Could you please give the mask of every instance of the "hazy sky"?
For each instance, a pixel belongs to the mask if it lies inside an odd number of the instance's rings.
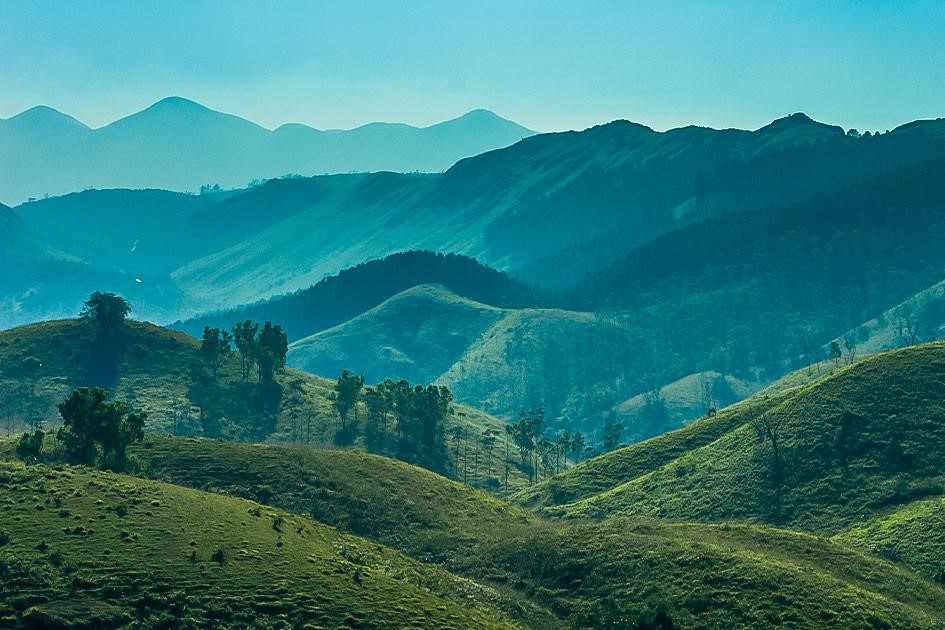
[[[23,0],[0,0],[0,117],[7,117],[36,104],[49,104],[95,127],[138,110],[167,95],[181,95],[272,127],[285,122],[302,122],[321,128],[346,128],[378,119],[427,125],[482,106],[540,131],[583,127],[617,118],[632,119],[660,129],[687,124],[752,128],[797,110],[845,127],[885,130],[912,119],[945,116],[945,2],[859,1],[633,2],[477,0],[468,1],[262,2]]]

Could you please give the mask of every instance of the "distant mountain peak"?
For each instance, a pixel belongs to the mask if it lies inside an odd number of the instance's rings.
[[[37,105],[26,110],[6,120],[10,122],[16,121],[20,123],[47,125],[65,125],[78,127],[88,129],[86,125],[76,119],[53,108],[45,105]]]
[[[172,108],[181,109],[191,109],[208,110],[209,108],[192,100],[178,96],[168,96],[152,104],[148,109],[168,109]]]

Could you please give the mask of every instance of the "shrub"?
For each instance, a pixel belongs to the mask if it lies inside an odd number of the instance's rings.
[[[15,451],[18,458],[27,463],[35,463],[41,459],[43,442],[46,434],[41,430],[37,429],[35,432],[23,434],[17,443]]]
[[[223,547],[216,549],[210,557],[211,560],[218,563],[222,565],[226,562],[226,553]]]

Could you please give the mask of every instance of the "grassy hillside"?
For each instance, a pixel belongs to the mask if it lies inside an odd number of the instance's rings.
[[[928,578],[945,584],[945,505],[945,498],[937,498],[913,502],[891,513],[857,524],[833,537],[835,541],[902,563]]]
[[[152,437],[134,450],[144,473],[183,484],[260,500],[393,546],[420,560],[441,564],[448,570],[496,588],[489,601],[530,627],[626,625],[668,617],[679,626],[746,627],[779,623],[804,627],[851,627],[871,623],[899,627],[936,627],[942,620],[945,592],[903,569],[817,537],[757,526],[669,524],[656,521],[616,519],[604,522],[549,522],[481,493],[415,467],[382,458],[348,451],[313,451],[307,448],[238,444],[189,438]]]
[[[290,369],[277,376],[273,388],[259,389],[254,378],[241,383],[239,356],[231,356],[214,380],[201,362],[198,341],[184,334],[142,322],[127,321],[123,333],[123,348],[114,382],[105,384],[115,397],[148,414],[146,431],[182,435],[203,435],[241,440],[289,442],[323,446],[334,445],[339,424],[330,399],[334,381]],[[0,434],[11,435],[39,422],[53,428],[60,422],[56,405],[64,400],[72,388],[103,383],[91,382],[87,369],[90,363],[89,335],[85,324],[79,320],[61,320],[0,331]],[[447,433],[459,426],[467,436],[479,436],[488,429],[504,437],[504,423],[486,413],[457,404],[446,423]],[[469,462],[466,480],[477,485],[496,487],[505,480],[496,466],[489,475]],[[509,487],[521,486],[524,476],[515,464],[510,471]],[[450,472],[459,475],[457,460],[465,455],[450,447]],[[363,438],[359,436],[352,446],[363,447]],[[361,409],[361,426],[366,415]]]
[[[291,344],[288,365],[314,373],[333,374],[346,367],[363,372],[369,381],[403,377],[413,381],[434,381],[447,385],[459,401],[494,414],[511,418],[522,409],[545,405],[551,419],[560,425],[595,432],[605,412],[629,395],[643,390],[641,375],[632,370],[634,348],[627,329],[610,320],[588,313],[556,309],[498,308],[461,297],[443,286],[421,285],[399,293],[382,304],[338,326]],[[687,417],[679,413],[651,424],[642,414],[624,413],[627,439],[640,439],[680,425]]]
[[[931,628],[944,623],[945,591],[899,567],[816,537],[758,526],[670,524],[652,520],[617,519],[604,522],[549,522],[481,493],[414,467],[382,458],[346,451],[313,451],[306,448],[237,444],[196,439],[151,437],[133,453],[141,461],[144,473],[179,483],[252,498],[296,512],[398,548],[418,559],[439,563],[451,571],[494,586],[507,597],[496,606],[517,601],[509,609],[518,621],[533,627],[553,627],[560,622],[581,627],[626,626],[667,616],[679,627],[754,627],[779,623],[799,627],[854,627],[868,625]]]
[[[30,466],[0,463],[0,528],[5,534],[0,556],[4,587],[0,594],[0,620],[6,625],[29,627],[117,627],[136,622],[149,626],[176,624],[270,627],[365,625],[413,627],[511,627],[511,623],[492,603],[501,596],[482,587],[421,564],[368,541],[345,535],[305,517],[284,513],[252,502],[119,475],[66,467]]]
[[[553,419],[582,430],[595,430],[601,413],[622,398],[621,393],[634,391],[640,377],[627,365],[634,350],[626,329],[591,313],[551,309],[520,309],[509,311],[476,340],[439,379],[456,393],[457,398],[492,413],[514,415],[522,408],[533,408],[543,403]]]
[[[741,424],[748,418],[760,415],[783,400],[783,396],[756,396],[721,410],[714,416],[696,420],[681,428],[633,445],[612,451],[585,461],[535,485],[521,490],[512,497],[515,502],[532,507],[544,507],[572,503],[581,499],[595,496],[659,468],[692,451],[710,444]]]
[[[706,415],[706,406],[717,410],[744,399],[758,389],[759,385],[730,375],[724,375],[713,370],[689,375],[658,388],[656,392],[639,393],[615,406],[616,417],[626,426],[621,438],[628,443],[633,443],[663,432],[669,427],[675,428]]]
[[[172,483],[247,498],[311,516],[332,526],[377,540],[413,556],[454,566],[476,552],[475,545],[487,537],[535,523],[535,516],[494,497],[418,467],[384,457],[351,450],[321,450],[301,446],[245,444],[202,439],[149,436],[144,443],[133,448],[132,455],[140,463],[142,474]]]
[[[604,492],[552,510],[558,515],[581,516],[632,514],[691,520],[741,520],[762,521],[828,533],[839,531],[866,517],[888,513],[918,498],[945,494],[945,472],[940,454],[945,445],[945,371],[945,343],[932,343],[872,356],[807,385],[782,392],[773,406],[757,415],[746,414],[733,420],[733,427],[713,441],[643,472]],[[779,467],[770,438],[759,439],[755,429],[761,423],[776,436],[781,462]]]
[[[379,382],[386,378],[405,379],[415,382],[433,382],[444,372],[491,326],[505,314],[502,310],[462,298],[437,285],[420,285],[400,293],[374,308],[338,326],[305,338],[292,344],[287,359],[289,365],[312,373],[335,374],[345,368],[361,370],[369,382]]]

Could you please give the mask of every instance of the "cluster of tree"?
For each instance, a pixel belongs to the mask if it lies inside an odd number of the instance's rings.
[[[259,324],[250,320],[246,320],[233,326],[232,332],[214,327],[206,326],[203,331],[201,347],[201,356],[214,377],[232,351],[231,343],[235,345],[241,360],[241,380],[246,381],[255,366],[258,383],[269,383],[273,381],[276,372],[284,370],[288,344],[287,335],[281,326],[266,321],[261,330]]]
[[[284,391],[282,386],[276,380],[276,374],[284,370],[288,345],[287,336],[282,327],[267,321],[263,325],[247,320],[238,323],[229,330],[208,326],[204,328],[200,347],[201,369],[197,370],[188,390],[188,398],[200,408],[200,421],[204,435],[234,439],[263,439],[273,431]],[[239,354],[239,379],[225,379],[222,383],[216,378],[220,369],[225,366],[234,353]],[[255,383],[249,381],[255,370]]]
[[[544,406],[540,406],[532,411],[521,410],[518,421],[506,426],[506,432],[510,440],[518,450],[522,466],[529,475],[529,483],[538,482],[542,470],[546,477],[558,473],[568,462],[569,456],[575,464],[586,450],[586,442],[582,433],[571,433],[563,429],[553,436],[548,435]],[[508,458],[505,465],[508,471]]]
[[[358,432],[363,430],[364,444],[372,452],[394,454],[400,459],[437,471],[445,471],[447,463],[445,436],[445,424],[452,412],[452,395],[447,387],[432,385],[412,385],[405,380],[394,381],[389,379],[373,387],[364,387],[364,378],[345,369],[336,381],[333,397],[333,405],[338,414],[339,424],[336,441],[340,443],[352,443],[357,437]],[[365,408],[365,422],[362,430],[358,415],[359,404]],[[349,415],[354,410],[354,422],[348,425]]]
[[[57,406],[64,422],[55,435],[66,461],[76,464],[96,465],[104,469],[125,470],[128,466],[127,447],[143,438],[147,414],[132,412],[124,402],[109,400],[109,393],[101,388],[79,388],[74,390],[66,400]],[[27,463],[41,459],[43,445],[46,435],[40,428],[23,435],[17,444],[16,455]]]

